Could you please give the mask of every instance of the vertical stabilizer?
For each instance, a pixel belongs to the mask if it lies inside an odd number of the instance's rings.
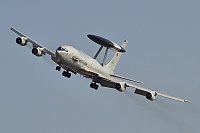
[[[116,52],[116,53],[109,63],[106,65],[104,66],[107,67],[111,70],[114,71],[115,68],[122,54],[122,52]],[[121,47],[125,49],[126,46],[128,42],[129,41],[125,40],[124,41]]]

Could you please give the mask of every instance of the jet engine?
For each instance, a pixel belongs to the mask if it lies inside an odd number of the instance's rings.
[[[42,56],[44,54],[43,49],[45,48],[41,48],[37,47],[39,48],[34,48],[32,49],[32,53],[37,56]]]
[[[121,83],[117,83],[115,86],[116,90],[121,91],[119,92],[124,92],[126,89],[126,83],[124,82],[119,82]]]
[[[20,37],[16,38],[16,43],[22,46],[26,46],[27,44],[27,38],[25,37]]]
[[[156,91],[151,91],[150,93],[149,91],[146,95],[146,98],[151,101],[155,100],[157,95]]]

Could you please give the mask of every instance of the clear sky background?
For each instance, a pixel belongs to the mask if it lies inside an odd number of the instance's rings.
[[[149,0],[130,0],[116,1],[110,0],[60,1],[46,0],[42,1],[22,0],[11,1],[5,0],[0,3],[0,35],[1,49],[0,56],[1,60],[0,69],[0,133],[59,133],[63,132],[74,133],[126,133],[130,132],[167,133],[175,133],[179,132],[186,133],[200,133],[200,128],[199,124],[200,118],[200,59],[200,0],[175,0],[171,1]],[[130,42],[126,48],[127,52],[123,55],[116,69],[117,74],[136,79],[144,82],[143,87],[190,100],[194,104],[187,104],[159,97],[153,102],[149,101],[144,97],[133,94],[134,90],[129,87],[125,93],[121,93],[115,90],[100,87],[97,91],[89,88],[90,80],[84,78],[78,75],[72,75],[71,79],[63,78],[60,72],[55,71],[56,64],[50,61],[49,56],[41,57],[35,57],[31,52],[30,48],[17,45],[15,42],[17,35],[10,30],[12,26],[16,28],[53,51],[59,46],[63,44],[69,44],[91,56],[95,54],[99,46],[87,38],[86,34],[96,34],[107,38],[119,44],[121,44],[125,38]],[[109,58],[111,58],[114,53],[110,51]]]

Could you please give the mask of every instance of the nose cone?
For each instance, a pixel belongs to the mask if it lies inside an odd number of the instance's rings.
[[[64,49],[61,45],[60,47],[58,47],[56,51],[56,55],[61,56],[65,51],[66,53],[65,47]]]
[[[58,47],[56,51],[56,55],[57,57],[61,57],[65,51],[64,50],[62,47]]]
[[[60,57],[62,52],[60,50],[56,50],[56,57]]]

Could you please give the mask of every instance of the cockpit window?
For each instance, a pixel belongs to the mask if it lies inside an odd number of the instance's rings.
[[[58,47],[57,51],[58,50],[60,51],[64,51],[66,50],[62,47]]]

